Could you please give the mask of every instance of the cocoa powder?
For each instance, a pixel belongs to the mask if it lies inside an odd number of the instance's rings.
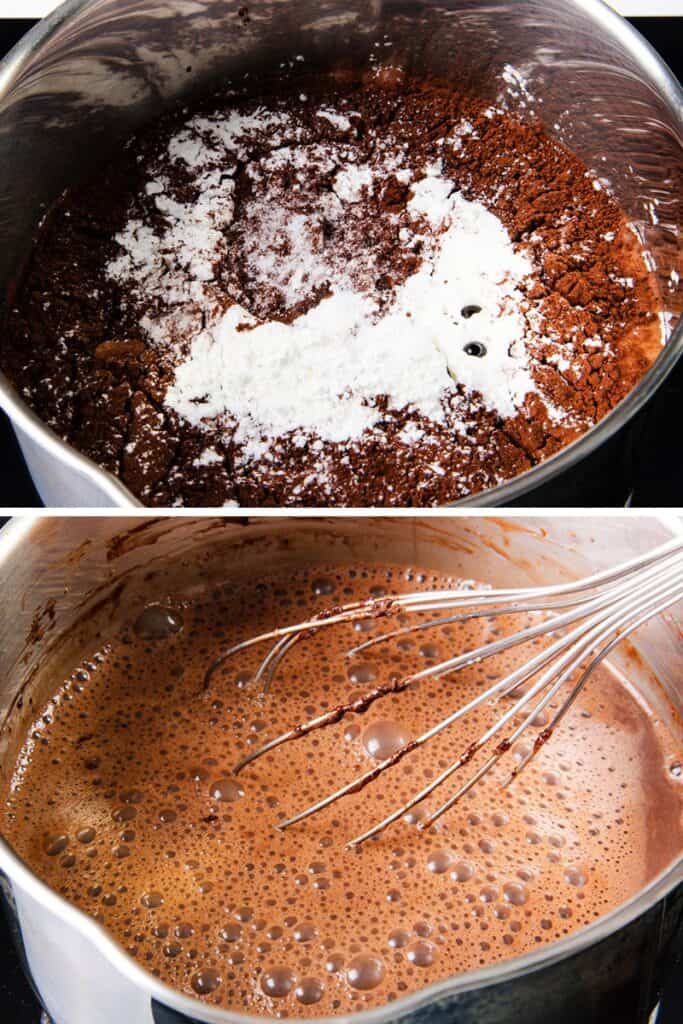
[[[92,179],[72,189],[54,205],[36,241],[34,254],[6,322],[2,366],[37,413],[65,439],[119,477],[147,505],[219,506],[232,501],[244,506],[426,506],[446,503],[509,479],[558,451],[596,423],[629,392],[653,360],[660,337],[660,299],[638,242],[615,201],[576,157],[550,138],[539,123],[524,123],[437,83],[374,75],[360,81],[343,73],[261,86],[262,92],[209,98],[200,109],[292,108],[302,90],[333,110],[343,103],[357,114],[347,140],[359,167],[386,137],[401,137],[407,162],[417,168],[441,158],[445,174],[465,197],[482,203],[502,221],[515,245],[530,257],[536,272],[526,295],[534,317],[534,334],[527,346],[538,393],[530,393],[515,417],[503,419],[456,383],[444,400],[444,424],[428,423],[410,408],[395,410],[377,397],[383,420],[370,437],[342,444],[311,438],[306,448],[284,435],[263,459],[247,462],[226,423],[191,427],[163,404],[166,391],[174,379],[174,358],[150,343],[139,323],[156,301],[148,295],[144,309],[105,274],[105,267],[120,251],[114,237],[132,216],[159,217],[144,192],[145,168],[164,153],[170,137],[188,118],[187,110],[150,126]],[[364,193],[362,215],[325,239],[348,259],[358,277],[389,305],[394,290],[419,268],[420,254],[401,245],[395,225],[410,198],[410,187],[392,174],[372,194]],[[260,318],[291,321],[325,298],[325,286],[299,304],[285,309],[278,291],[255,281],[244,271],[242,255],[251,227],[239,214],[255,187],[246,173],[238,173],[228,256],[216,266],[216,303],[223,309],[238,301]],[[338,131],[311,110],[296,113],[322,146]],[[177,194],[195,195],[196,184],[178,162],[164,168]],[[443,146],[443,139],[465,118],[472,128],[458,150]],[[314,191],[330,190],[330,173],[312,168]],[[405,427],[412,423],[420,440],[405,442]],[[273,170],[287,187],[290,167]],[[207,465],[201,457],[209,445],[217,456]],[[254,137],[248,158],[259,153],[259,138]]]

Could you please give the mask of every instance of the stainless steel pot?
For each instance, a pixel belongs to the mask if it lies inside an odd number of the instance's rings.
[[[153,585],[156,595],[181,594],[246,573],[295,565],[366,560],[432,567],[463,576],[482,575],[501,585],[568,580],[651,547],[683,527],[680,521],[631,516],[588,519],[351,518],[231,520],[181,517],[156,519],[114,518],[16,520],[0,533],[0,574],[4,612],[0,627],[0,777],[11,771],[22,731],[67,664],[72,665],[97,629],[110,629],[119,617],[137,614]],[[361,1024],[447,1024],[577,1023],[617,1020],[622,1024],[645,1024],[655,1007],[663,975],[683,952],[683,850],[681,856],[631,900],[577,933],[519,958],[442,981],[383,1008],[335,1019]],[[37,992],[56,1024],[181,1024],[188,1021],[247,1024],[252,1018],[207,1007],[163,985],[134,962],[94,920],[45,886],[0,838],[0,875],[20,949]],[[614,662],[634,676],[657,712],[674,720],[677,730],[683,717],[683,609],[681,605],[636,633],[633,648],[619,648]],[[65,630],[75,636],[75,642],[64,643]]]
[[[607,440],[641,408],[673,367],[683,348],[683,326],[674,327],[683,305],[681,254],[678,232],[683,221],[683,93],[675,79],[642,37],[599,0],[262,0],[250,6],[237,0],[69,0],[25,37],[0,66],[0,229],[5,243],[0,250],[0,293],[9,300],[45,207],[68,185],[116,148],[122,138],[176,99],[228,75],[275,65],[300,53],[312,67],[327,65],[340,52],[363,67],[374,54],[419,71],[437,74],[496,99],[501,89],[501,71],[507,62],[523,73],[529,91],[543,100],[535,107],[550,132],[572,147],[601,176],[609,179],[622,206],[641,233],[658,269],[668,316],[668,342],[653,366],[627,398],[589,433],[557,455],[519,477],[462,503],[485,505],[504,504],[549,481]],[[120,482],[71,448],[35,416],[0,373],[0,402],[9,415],[39,492],[48,506],[134,506],[140,504]],[[514,90],[510,103],[528,103],[525,90]]]

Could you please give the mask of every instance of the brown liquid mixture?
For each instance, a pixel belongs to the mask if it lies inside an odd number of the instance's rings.
[[[191,602],[163,600],[91,652],[56,692],[30,729],[2,808],[2,832],[43,880],[105,925],[142,965],[183,991],[233,1009],[283,1016],[343,1013],[385,1003],[437,980],[534,949],[586,925],[632,895],[681,852],[683,788],[675,773],[682,747],[622,679],[605,667],[599,669],[558,733],[511,788],[500,789],[519,747],[429,832],[417,832],[414,814],[353,853],[343,845],[423,787],[491,723],[502,708],[484,706],[367,787],[283,834],[274,825],[349,780],[463,703],[524,657],[520,651],[381,700],[368,711],[271,753],[235,778],[230,769],[254,745],[398,672],[403,675],[524,624],[521,616],[442,627],[378,647],[367,657],[345,660],[343,651],[370,635],[367,621],[328,629],[299,645],[285,662],[265,700],[249,680],[263,650],[235,659],[203,690],[203,672],[222,647],[263,630],[305,617],[333,604],[393,591],[452,587],[456,580],[394,568],[332,567],[234,583]],[[455,779],[436,794],[434,808],[455,788]]]

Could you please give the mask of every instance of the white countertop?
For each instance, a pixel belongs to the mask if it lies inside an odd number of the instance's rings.
[[[608,0],[614,8],[626,16],[651,16],[656,15],[683,16],[683,0]],[[0,0],[0,18],[33,18],[42,17],[58,6],[58,0]]]

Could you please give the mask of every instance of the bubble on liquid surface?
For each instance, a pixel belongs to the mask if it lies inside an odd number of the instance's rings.
[[[568,884],[579,888],[585,886],[587,879],[587,875],[582,867],[574,865],[571,865],[566,867],[564,874],[565,880]]]
[[[309,942],[315,938],[317,934],[317,928],[311,923],[305,922],[295,928],[293,932],[293,937],[296,942],[304,943]]]
[[[441,849],[431,852],[427,860],[427,866],[430,871],[435,874],[441,874],[446,872],[451,868],[454,859],[452,853],[445,849]]]
[[[359,990],[370,990],[378,986],[384,978],[385,972],[385,966],[381,957],[373,954],[364,953],[356,956],[349,962],[346,971],[347,980],[352,987]]]
[[[311,1005],[319,1002],[323,995],[325,987],[322,981],[313,977],[302,978],[295,988],[295,995],[298,1001],[304,1005]]]
[[[221,802],[233,802],[242,798],[245,792],[241,785],[233,778],[224,777],[211,784],[209,790],[209,794],[212,799]]]
[[[335,589],[335,581],[328,577],[317,577],[312,581],[311,588],[315,595],[322,596],[331,595]]]
[[[465,882],[472,878],[474,874],[474,869],[472,865],[464,861],[460,861],[455,864],[451,873],[451,877],[454,881],[461,882]]]
[[[124,806],[115,809],[112,813],[113,820],[120,822],[132,821],[136,818],[137,814],[136,808],[132,806]]]
[[[436,953],[436,946],[425,939],[420,939],[408,946],[406,952],[407,959],[416,966],[421,967],[426,967],[431,965],[434,961]]]
[[[388,720],[380,720],[367,726],[362,735],[362,743],[365,750],[370,757],[377,761],[382,761],[388,758],[408,742],[408,736],[405,730],[398,723]]]
[[[374,668],[370,663],[362,662],[349,667],[348,672],[348,677],[351,682],[358,685],[372,683],[376,678],[376,673]]]
[[[120,792],[121,801],[125,804],[140,804],[143,800],[143,793],[137,789],[128,789]]]
[[[154,892],[145,893],[141,898],[142,905],[149,909],[155,909],[161,906],[164,902],[162,894],[152,891]]]
[[[263,972],[261,979],[261,987],[263,992],[267,995],[274,998],[282,998],[288,995],[296,983],[297,979],[295,974],[288,966],[280,965],[276,965]]]
[[[44,849],[48,856],[56,856],[64,851],[68,845],[69,841],[68,836],[64,834],[60,835],[50,836],[46,839]]]
[[[389,934],[388,943],[390,947],[397,949],[405,947],[410,942],[410,933],[403,929],[395,929]]]
[[[194,991],[199,995],[206,995],[211,993],[217,989],[221,983],[221,978],[216,970],[209,968],[205,968],[193,975],[191,982]]]
[[[176,611],[165,607],[159,604],[151,604],[146,607],[134,622],[134,631],[140,639],[152,641],[163,639],[179,632],[183,626],[182,616]]]
[[[372,632],[376,625],[375,620],[371,618],[359,619],[354,621],[353,628],[356,632],[361,632],[363,633]]]
[[[404,815],[404,820],[406,823],[411,825],[416,824],[426,818],[429,813],[429,809],[426,803],[419,803]]]
[[[241,925],[235,922],[231,922],[227,924],[220,930],[219,934],[221,938],[228,942],[234,942],[239,941],[242,935],[242,930]]]
[[[525,886],[520,883],[513,883],[506,883],[503,887],[503,893],[505,900],[514,905],[519,906],[525,904],[527,900],[527,892]]]

